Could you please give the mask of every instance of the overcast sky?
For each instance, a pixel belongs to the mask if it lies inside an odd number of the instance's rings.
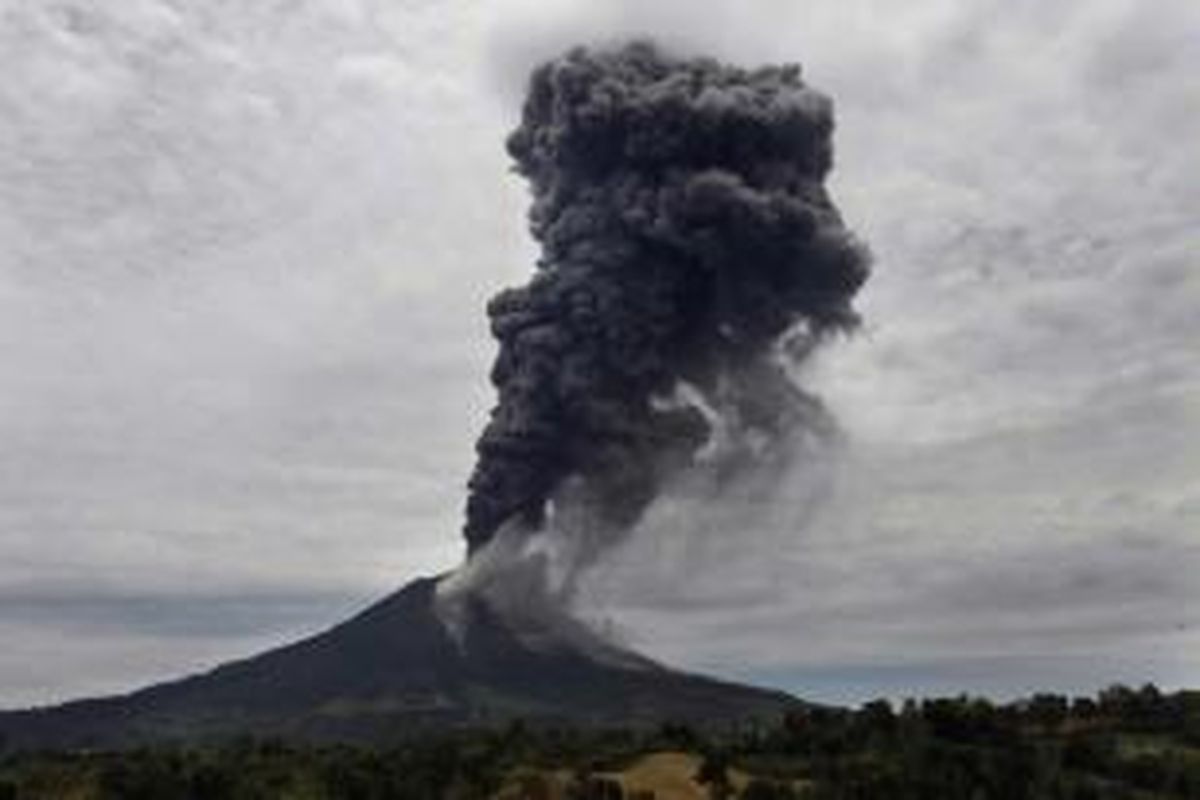
[[[490,398],[484,300],[502,286],[524,281],[535,253],[524,231],[525,190],[508,172],[501,139],[514,124],[528,67],[575,42],[651,33],[675,48],[744,62],[801,61],[812,84],[834,96],[838,110],[836,200],[876,255],[876,274],[861,296],[864,332],[825,351],[807,377],[842,421],[848,440],[841,457],[795,476],[771,509],[660,508],[591,583],[590,612],[638,647],[670,663],[778,685],[814,699],[857,700],[885,693],[1090,691],[1114,681],[1200,686],[1200,128],[1200,6],[1190,0],[920,0],[711,0],[703,5],[642,0],[220,0],[0,0],[0,438],[0,707],[54,701],[192,672],[322,628],[417,576],[453,568],[461,556],[462,487]]]

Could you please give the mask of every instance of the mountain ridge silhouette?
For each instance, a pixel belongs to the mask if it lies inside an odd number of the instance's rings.
[[[790,695],[674,670],[617,645],[605,645],[606,653],[582,646],[574,639],[546,634],[531,646],[482,600],[471,599],[459,630],[448,628],[435,608],[437,578],[421,578],[327,631],[205,672],[121,695],[73,701],[56,706],[0,712],[0,744],[9,748],[104,748],[224,739],[243,735],[312,741],[384,742],[424,731],[499,725],[518,719],[531,723],[595,726],[652,724],[669,721],[705,725],[776,716],[802,703]]]

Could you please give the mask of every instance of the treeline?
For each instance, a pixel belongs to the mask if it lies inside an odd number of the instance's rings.
[[[771,776],[782,789],[773,797],[813,800],[928,800],[932,798],[1072,800],[1141,800],[1145,798],[1200,798],[1200,691],[1163,694],[1150,684],[1138,690],[1116,685],[1093,699],[1044,694],[1004,706],[971,697],[905,702],[898,710],[884,700],[870,703],[855,711],[815,708],[792,714],[778,728],[744,733],[729,746],[728,760],[745,765],[756,775]],[[801,781],[807,785],[803,792],[793,790]]]
[[[627,797],[615,776],[648,752],[682,751],[701,755],[694,779],[716,800],[1143,800],[1154,798],[1200,798],[1200,692],[1161,693],[1151,685],[1135,690],[1117,685],[1092,699],[1043,694],[1004,706],[968,696],[892,704],[878,700],[855,710],[807,706],[772,724],[749,724],[716,732],[669,724],[654,730],[584,730],[513,724],[502,730],[463,731],[411,740],[392,748],[300,745],[247,739],[200,747],[160,747],[110,753],[9,753],[0,757],[0,800],[64,797],[131,800],[249,800],[287,798],[354,800],[481,800],[501,796],[518,800],[658,800],[649,792]]]

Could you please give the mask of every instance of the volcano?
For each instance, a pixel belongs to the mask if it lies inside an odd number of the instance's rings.
[[[420,579],[328,631],[304,640],[176,682],[158,684],[127,695],[72,702],[54,707],[0,713],[0,743],[12,748],[108,748],[174,741],[210,741],[245,735],[279,737],[289,740],[384,743],[422,732],[502,725],[518,719],[531,723],[593,726],[653,724],[668,721],[707,725],[776,717],[800,702],[787,694],[735,684],[673,670],[626,649],[592,638],[542,633],[535,640],[524,636],[482,601],[471,601],[458,625],[447,625],[436,604],[436,579]]]
[[[247,734],[322,740],[379,740],[427,729],[487,725],[509,720],[586,725],[677,722],[714,723],[775,715],[798,702],[789,696],[678,672],[606,641],[569,616],[582,575],[628,538],[656,499],[695,478],[712,500],[762,479],[778,480],[816,442],[836,442],[837,422],[818,397],[798,384],[799,369],[820,344],[859,325],[852,301],[871,271],[869,253],[845,224],[824,183],[832,164],[833,102],[805,82],[797,63],[745,69],[706,58],[676,58],[646,41],[606,50],[575,48],[532,73],[519,127],[507,138],[507,151],[531,190],[530,231],[542,250],[527,283],[501,290],[486,307],[498,353],[489,375],[497,400],[477,441],[464,518],[467,559],[452,581],[420,580],[322,635],[193,677],[123,696],[0,715],[0,735],[18,746],[106,746]],[[732,526],[730,536],[753,536],[751,526]]]

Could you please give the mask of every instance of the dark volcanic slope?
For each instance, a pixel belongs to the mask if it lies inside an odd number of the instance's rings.
[[[450,635],[432,609],[436,580],[424,579],[413,583],[341,625],[306,640],[176,682],[161,684],[124,696],[74,702],[52,708],[0,713],[0,741],[16,747],[104,747],[165,740],[222,737],[246,733],[312,739],[379,741],[410,733],[415,729],[492,723],[514,718],[588,724],[635,723],[669,719],[705,723],[776,714],[798,702],[787,695],[672,671],[631,653],[621,653],[623,666],[611,658],[598,659],[562,641],[528,647],[483,606],[475,606],[467,617],[461,642]]]

